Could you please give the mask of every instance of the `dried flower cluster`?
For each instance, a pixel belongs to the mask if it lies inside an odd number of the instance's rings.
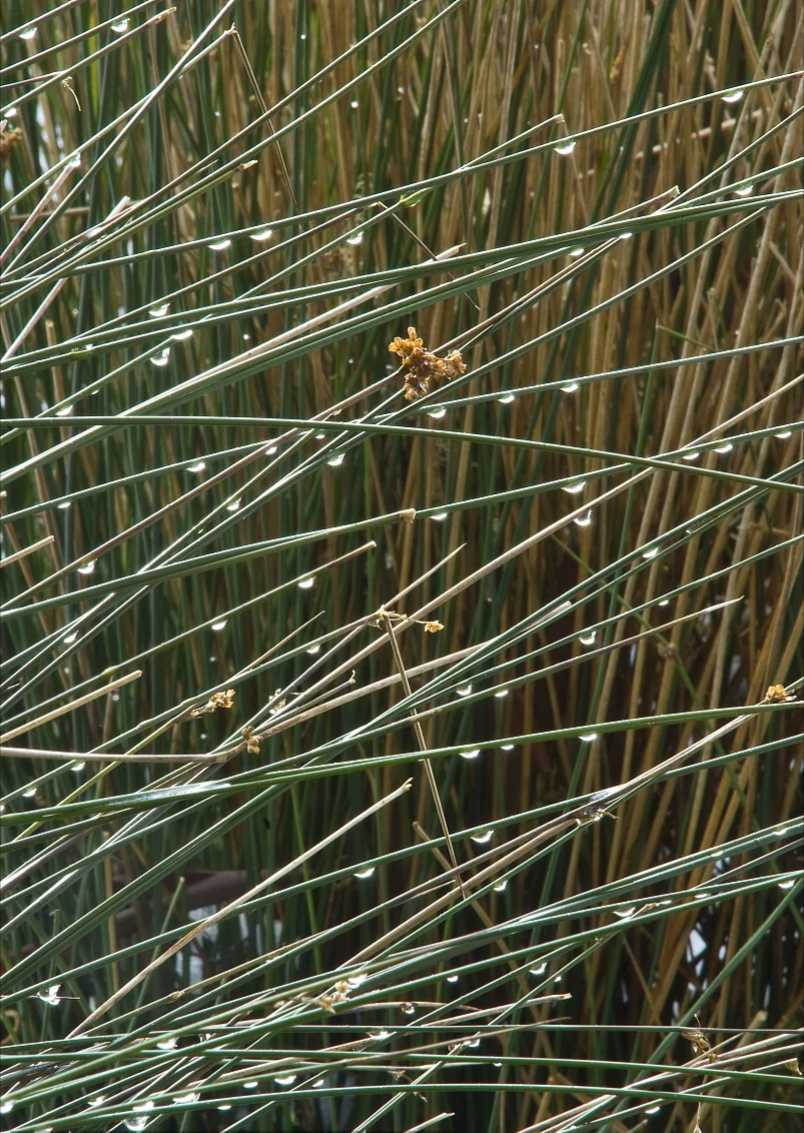
[[[220,691],[213,693],[205,704],[194,708],[190,711],[190,716],[194,718],[211,714],[220,709],[231,709],[234,703],[235,693],[235,689],[229,689],[224,691]]]
[[[245,742],[247,754],[260,754],[261,739],[250,726],[246,725],[242,728],[242,732]]]
[[[440,621],[435,620],[424,622],[424,632],[427,634],[435,634],[441,632],[444,628],[443,624]]]
[[[415,327],[409,327],[405,338],[396,336],[389,345],[389,352],[396,354],[400,358],[404,378],[403,395],[407,401],[415,400],[427,394],[432,386],[436,387],[443,381],[452,379],[465,372],[466,366],[459,351],[455,350],[449,353],[444,359],[424,348],[423,340],[418,336]]]
[[[0,158],[4,158],[22,139],[22,130],[16,127],[9,127],[6,118],[0,121]]]
[[[775,703],[783,703],[792,701],[796,699],[794,694],[788,694],[785,688],[782,684],[776,684],[769,687],[764,698],[766,702]]]

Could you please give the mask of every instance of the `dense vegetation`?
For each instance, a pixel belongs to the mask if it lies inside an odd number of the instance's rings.
[[[2,768],[4,1120],[15,1130],[436,1130],[781,1132],[800,1110],[802,741],[795,700],[802,681],[802,10],[790,0],[578,0],[323,0],[5,1],[2,116],[3,552]]]

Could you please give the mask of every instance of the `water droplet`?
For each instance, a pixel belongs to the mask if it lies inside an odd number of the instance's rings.
[[[78,774],[84,770],[86,766],[86,761],[82,760],[71,762],[69,769],[73,774]]]
[[[78,635],[78,631],[74,631],[64,636],[63,643],[69,645],[74,643],[77,639]]]
[[[686,462],[694,462],[700,459],[700,452],[692,452],[686,453],[682,455],[682,460]]]
[[[310,655],[317,655],[320,651],[321,645],[317,643],[307,648],[306,652]]]
[[[216,252],[220,252],[229,248],[232,243],[231,239],[226,238],[221,240],[212,242],[208,245],[209,249]]]
[[[633,232],[626,230],[618,236],[618,241],[625,242],[633,238]]]
[[[506,743],[501,745],[501,750],[508,752],[514,750],[515,745],[510,743]]]
[[[784,440],[789,439],[792,435],[792,430],[784,430],[774,434],[776,439]]]
[[[435,420],[439,420],[444,418],[446,414],[446,407],[442,406],[438,406],[427,412],[427,416]]]
[[[37,36],[37,27],[28,27],[19,33],[19,39],[26,41],[31,41]]]
[[[57,505],[58,510],[69,510],[72,506],[72,501],[65,501]]]
[[[571,155],[576,147],[576,140],[571,140],[554,147],[554,152],[561,157]]]
[[[575,517],[573,521],[577,526],[584,528],[590,526],[592,523],[592,511],[588,510],[584,515]]]
[[[411,1016],[415,1014],[416,1009],[413,1003],[408,1002],[401,1005],[401,1009],[402,1013],[408,1016]]]
[[[172,1050],[176,1048],[178,1043],[177,1037],[173,1036],[156,1042],[157,1048],[161,1050]]]
[[[579,258],[583,255],[585,250],[583,246],[572,248],[572,250],[568,253],[570,258]]]
[[[669,599],[663,599],[659,601],[658,606],[663,608],[669,606]]]
[[[579,382],[575,381],[569,381],[571,382],[564,383],[561,387],[562,392],[566,394],[574,394],[579,388]]]
[[[150,359],[152,365],[156,367],[163,368],[167,366],[170,358],[170,348],[166,346],[159,354],[153,355]]]
[[[387,1030],[381,1030],[371,1034],[367,1037],[371,1041],[384,1041],[391,1037],[391,1032]]]
[[[647,548],[642,554],[643,559],[649,560],[653,559],[658,555],[660,548],[659,546],[654,546],[656,547]]]
[[[506,405],[511,404],[515,399],[515,394],[511,393],[507,393],[497,399],[499,404]]]
[[[267,227],[251,234],[251,240],[255,242],[265,242],[271,239],[273,235],[273,228]]]
[[[5,115],[6,119],[14,118],[18,116],[18,111],[16,107],[12,107],[5,111]]]
[[[459,981],[459,976],[454,974],[446,976],[446,982],[453,984]]]
[[[356,109],[359,107],[359,103],[356,99],[350,101],[350,106],[352,109]]]
[[[478,758],[480,754],[480,749],[479,748],[475,749],[470,749],[462,751],[459,753],[461,757],[466,760],[474,760]]]
[[[502,699],[506,698],[509,694],[509,689],[504,689],[495,693],[494,696],[495,699]]]
[[[465,1047],[473,1049],[479,1047],[481,1039],[477,1038],[467,1039],[464,1043]]]
[[[217,1106],[217,1110],[223,1112],[229,1111],[232,1107],[231,1104],[225,1103]]]
[[[222,619],[211,623],[210,629],[214,632],[220,632],[227,626],[228,619]]]
[[[493,892],[502,892],[506,890],[508,885],[508,879],[504,879],[493,886]]]
[[[479,845],[485,845],[491,842],[495,833],[490,829],[470,836],[472,841]]]
[[[585,646],[589,646],[594,644],[596,640],[597,634],[597,630],[592,630],[588,632],[580,634],[578,639],[581,644]]]
[[[297,1074],[293,1073],[287,1073],[289,1074],[278,1075],[274,1077],[274,1082],[283,1087],[292,1085],[297,1080]]]
[[[199,1092],[193,1091],[177,1095],[172,1098],[172,1102],[175,1104],[186,1104],[195,1102],[199,1100],[200,1096]]]
[[[124,1127],[134,1133],[138,1133],[146,1128],[148,1124],[148,1119],[146,1116],[130,1117],[124,1121]]]
[[[730,105],[735,104],[740,102],[744,96],[744,91],[740,89],[738,89],[722,94],[722,101]]]
[[[273,444],[266,447],[265,451],[265,455],[274,455],[278,452],[277,445]]]
[[[170,306],[167,302],[148,309],[149,316],[153,318],[158,318],[167,314]]]
[[[187,467],[186,471],[190,473],[196,474],[200,473],[204,471],[206,467],[206,461],[200,460],[188,466]]]
[[[547,966],[547,961],[543,961],[537,965],[529,970],[529,974],[537,977],[542,975],[545,973]]]
[[[646,1115],[652,1115],[658,1113],[661,1107],[659,1104],[649,1107],[645,1111]]]
[[[298,588],[302,590],[309,590],[313,588],[315,584],[315,579],[311,577],[303,579],[298,582]]]
[[[771,836],[775,839],[779,839],[784,837],[794,829],[793,826],[787,826],[773,832]]]
[[[357,973],[347,978],[347,983],[350,988],[357,988],[367,981],[368,977],[368,973]]]
[[[239,497],[226,505],[226,510],[231,513],[237,512],[241,507],[241,501]]]
[[[258,1088],[259,1082],[254,1080],[243,1082],[243,1089],[249,1090],[253,1090]]]
[[[734,190],[734,195],[743,198],[748,197],[752,195],[754,191],[753,185],[747,185],[740,188]]]
[[[623,920],[631,919],[636,912],[636,906],[631,906],[624,908],[612,910],[614,915]]]
[[[359,246],[363,241],[364,237],[364,233],[362,231],[354,233],[354,234],[346,238],[346,243],[352,246]]]
[[[582,480],[569,485],[563,486],[562,490],[568,494],[575,495],[582,493],[585,489],[586,485],[586,481]]]
[[[599,734],[595,732],[588,732],[580,735],[581,741],[585,743],[592,743],[599,738]]]
[[[345,458],[345,454],[340,453],[327,460],[328,466],[335,468],[341,466],[344,462]]]
[[[719,446],[715,447],[715,452],[722,455],[729,453],[733,450],[733,444],[729,442]]]
[[[777,884],[780,890],[786,891],[792,889],[795,884],[795,878],[790,878]]]
[[[74,405],[69,405],[61,408],[56,411],[56,416],[60,417],[64,417],[68,416],[72,414],[74,410]]]
[[[88,1103],[87,1102],[89,1108],[97,1108],[101,1106],[105,1103],[106,1099],[104,1095],[99,1095],[94,1098],[90,1099]]]
[[[180,331],[171,336],[171,341],[185,341],[191,338],[194,332],[191,328],[186,330]]]
[[[96,568],[96,560],[91,559],[86,562],[77,568],[77,573],[87,576],[93,574]]]
[[[470,695],[473,687],[471,683],[466,684],[461,686],[456,687],[456,694],[460,697],[466,697]]]
[[[447,519],[448,513],[444,511],[432,515],[430,518],[433,522],[442,522]]]
[[[354,872],[354,877],[359,880],[366,880],[372,877],[375,873],[376,866],[371,866]]]

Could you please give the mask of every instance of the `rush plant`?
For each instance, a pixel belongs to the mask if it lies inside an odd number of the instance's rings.
[[[802,9],[788,0],[530,3],[525,0],[182,0],[5,0],[2,72],[2,609],[2,1113],[13,1130],[528,1132],[786,1131],[800,1111],[802,659]]]

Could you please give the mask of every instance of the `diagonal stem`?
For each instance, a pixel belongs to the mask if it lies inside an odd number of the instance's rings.
[[[423,763],[427,779],[441,828],[444,835],[452,867],[457,871],[458,864],[451,836],[430,759],[424,758]],[[379,621],[385,628],[406,697],[411,697],[412,691],[397,639],[394,632],[391,615],[383,609],[380,614]],[[418,716],[414,711],[409,715],[419,749],[422,753],[426,753],[428,748]],[[466,896],[461,876],[456,871],[456,876],[462,897]]]

